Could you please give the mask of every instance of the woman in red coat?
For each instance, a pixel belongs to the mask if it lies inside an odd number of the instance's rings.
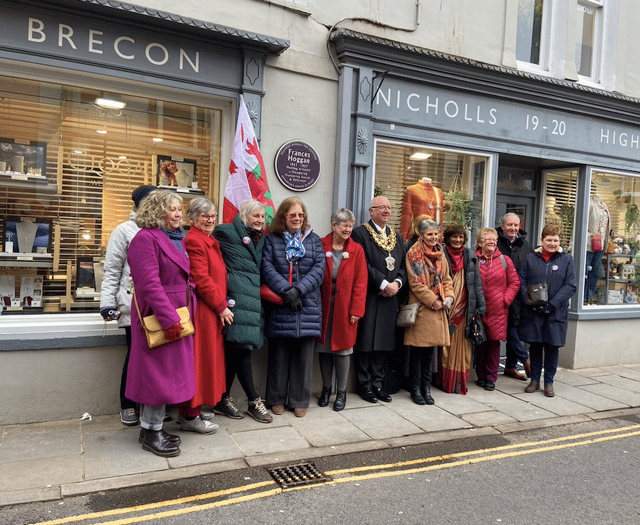
[[[233,316],[226,298],[227,294],[227,272],[218,243],[212,236],[217,216],[215,206],[206,198],[199,197],[190,201],[187,214],[192,226],[184,241],[190,260],[190,271],[196,286],[196,293],[198,301],[195,318],[195,336],[194,341],[196,392],[191,401],[179,405],[180,421],[182,429],[206,434],[214,432],[219,426],[202,418],[201,409],[202,404],[214,406],[220,401],[226,389],[224,352],[223,325],[232,323]]]
[[[326,260],[324,279],[321,286],[322,304],[322,332],[316,346],[318,351],[323,383],[323,389],[317,404],[322,407],[328,405],[332,387],[332,380],[334,365],[336,370],[337,392],[333,408],[337,411],[343,410],[346,403],[346,386],[349,369],[349,357],[352,353],[357,334],[358,321],[364,314],[365,309],[368,275],[364,251],[361,246],[350,238],[355,220],[354,214],[349,209],[341,208],[334,212],[331,218],[333,232],[322,239]]]
[[[478,378],[477,385],[490,391],[495,389],[500,357],[500,341],[505,341],[507,334],[508,310],[515,297],[519,293],[520,281],[514,265],[511,259],[502,255],[497,248],[498,233],[494,228],[485,228],[478,233],[476,251],[479,265],[483,291],[486,304],[486,313],[482,318],[484,323],[488,340],[476,348],[476,370]]]

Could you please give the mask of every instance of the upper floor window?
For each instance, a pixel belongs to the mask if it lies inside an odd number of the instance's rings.
[[[603,0],[579,0],[577,4],[577,19],[575,53],[575,62],[578,75],[597,82],[599,81],[598,74],[600,60],[600,53],[602,38],[603,16]]]
[[[518,20],[517,29],[516,58],[518,61],[537,65],[545,65],[540,61],[543,59],[546,41],[545,40],[543,28],[546,22],[546,18],[544,10],[545,4],[544,0],[518,0]]]

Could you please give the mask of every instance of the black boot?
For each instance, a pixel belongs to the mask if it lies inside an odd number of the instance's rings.
[[[410,394],[413,402],[419,405],[425,405],[426,403],[420,391],[421,379],[420,381],[421,373],[420,375],[421,365],[421,350],[418,348],[410,347],[409,371],[410,387]]]
[[[413,402],[419,405],[425,405],[426,402],[420,391],[420,385],[419,381],[412,380],[411,381],[411,388],[410,392],[411,398]]]
[[[338,390],[336,396],[333,407],[334,411],[340,411],[344,409],[346,405],[346,390]]]
[[[318,400],[318,406],[323,407],[324,407],[328,406],[331,393],[331,391],[330,387],[324,387],[324,385],[320,396]]]
[[[167,433],[162,428],[161,432],[163,437],[169,442],[176,445],[181,445],[181,439],[179,436]],[[145,438],[146,432],[146,428],[141,428],[139,438],[139,443],[143,443]]]
[[[165,457],[171,457],[179,455],[180,451],[179,446],[167,440],[163,435],[161,430],[156,431],[148,429],[146,429],[144,439],[142,446],[143,450],[147,450],[158,456]]]
[[[421,390],[422,396],[424,399],[427,405],[434,405],[435,403],[430,393],[430,382],[423,382]]]

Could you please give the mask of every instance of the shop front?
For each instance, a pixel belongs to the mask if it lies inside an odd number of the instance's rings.
[[[574,256],[579,288],[571,303],[568,341],[560,356],[560,366],[572,368],[640,363],[635,336],[640,325],[640,227],[638,209],[640,197],[640,101],[604,91],[448,56],[347,30],[338,30],[331,36],[341,67],[336,163],[335,204],[353,208],[359,220],[366,220],[369,201],[375,195],[386,195],[394,209],[391,223],[408,239],[413,218],[425,213],[441,224],[464,223],[471,231],[471,245],[475,247],[475,232],[483,227],[497,227],[505,213],[517,212],[532,244],[537,247],[543,226],[552,223],[562,228],[562,245]]]
[[[113,384],[118,384],[125,349],[123,332],[113,323],[105,324],[98,314],[103,258],[111,231],[130,217],[132,190],[145,183],[177,191],[185,200],[204,195],[217,205],[233,139],[239,96],[243,94],[259,136],[265,57],[283,52],[289,45],[287,41],[114,2],[1,2],[0,7],[0,213],[3,240],[0,252],[0,293],[2,304],[0,319],[0,357],[4,376],[0,424],[74,417],[83,411],[116,412]],[[24,403],[38,393],[38,403]]]

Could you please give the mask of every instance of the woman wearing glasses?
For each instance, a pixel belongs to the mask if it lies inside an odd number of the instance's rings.
[[[288,198],[281,203],[270,227],[271,232],[265,239],[262,260],[262,272],[265,283],[272,291],[283,297],[284,305],[272,308],[267,314],[266,333],[269,343],[266,401],[276,415],[283,414],[286,404],[298,417],[304,417],[310,402],[312,382],[313,355],[315,339],[321,336],[322,322],[322,305],[320,287],[323,281],[325,261],[322,242],[309,225],[305,208],[299,198]]]
[[[477,385],[490,391],[495,389],[500,357],[500,341],[505,341],[507,334],[507,324],[509,307],[520,290],[520,281],[514,265],[510,258],[501,254],[497,247],[498,234],[494,228],[484,228],[477,234],[476,249],[486,307],[486,313],[482,318],[486,329],[487,341],[476,347],[476,359]]]
[[[227,296],[227,274],[218,243],[212,236],[217,217],[215,206],[207,198],[199,197],[190,201],[187,216],[192,226],[185,239],[185,243],[190,262],[191,274],[196,285],[197,305],[194,324],[195,328],[194,349],[196,380],[196,394],[190,401],[179,406],[180,424],[182,429],[205,434],[213,433],[219,426],[203,418],[201,412],[201,404],[215,406],[221,399],[226,390],[224,353],[223,326],[232,323],[234,315],[228,307]]]

